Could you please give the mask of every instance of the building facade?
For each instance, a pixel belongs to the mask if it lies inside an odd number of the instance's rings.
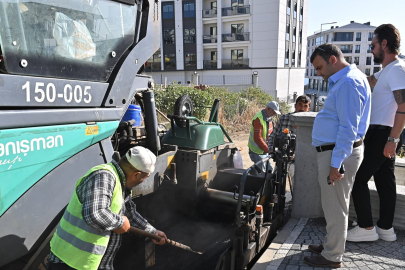
[[[363,24],[352,21],[348,24],[341,27],[337,26],[333,26],[328,29],[322,31],[318,31],[313,35],[307,37],[307,54],[305,78],[308,79],[308,84],[309,92],[318,92],[320,93],[329,91],[329,85],[320,77],[318,77],[314,68],[310,61],[310,57],[316,47],[324,43],[331,43],[337,45],[341,50],[347,62],[351,64],[356,64],[358,68],[367,75],[371,75],[381,70],[381,65],[374,63],[370,45],[373,37],[373,33],[376,27],[370,25],[370,21]]]
[[[161,49],[150,58],[145,69],[147,73],[153,76],[156,83],[160,84],[176,82],[185,85],[195,82],[198,76],[198,84],[203,84],[217,86],[223,86],[232,90],[236,90],[253,85],[255,75],[258,80],[258,85],[268,93],[282,100],[291,99],[294,94],[302,94],[304,90],[305,62],[306,56],[307,12],[307,0],[175,0],[162,0],[161,6],[162,22],[162,30]]]

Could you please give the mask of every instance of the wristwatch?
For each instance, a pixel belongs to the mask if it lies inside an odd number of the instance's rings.
[[[401,140],[398,138],[390,137],[389,136],[387,141],[391,143],[397,143]]]

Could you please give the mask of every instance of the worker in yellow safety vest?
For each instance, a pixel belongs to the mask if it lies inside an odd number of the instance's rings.
[[[152,226],[136,211],[136,207],[131,197],[131,189],[144,181],[155,170],[156,157],[151,151],[139,145],[130,149],[118,162],[114,161],[108,164],[99,165],[91,169],[81,178],[77,181],[76,186],[70,201],[51,241],[51,251],[48,257],[48,270],[81,269],[95,270],[100,269],[113,269],[113,263],[115,255],[121,245],[121,234],[128,232],[131,225],[158,235],[162,237],[161,241],[152,240],[155,244],[164,245],[167,239],[166,235]]]
[[[253,118],[251,126],[249,139],[248,143],[249,151],[249,155],[252,161],[255,163],[268,156],[269,151],[268,144],[268,139],[273,130],[274,124],[273,117],[278,114],[280,114],[279,105],[276,101],[272,101],[267,104],[266,108],[257,113]],[[265,162],[262,166],[262,172],[266,172],[266,165]],[[269,170],[273,170],[271,163],[269,162],[270,166]]]

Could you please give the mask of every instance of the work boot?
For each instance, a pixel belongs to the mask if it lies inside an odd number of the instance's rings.
[[[374,226],[376,227],[376,231],[378,234],[379,238],[385,241],[396,241],[397,238],[393,228],[392,226],[389,230],[379,228],[378,226]]]
[[[330,261],[326,259],[321,255],[319,256],[307,256],[303,258],[304,262],[312,266],[319,267],[326,267],[339,268],[343,265],[342,264],[341,262],[336,262]]]
[[[321,254],[321,252],[322,252],[324,248],[323,245],[309,245],[308,248],[310,251],[316,254]]]
[[[356,226],[356,227],[352,229],[347,232],[347,241],[354,242],[358,242],[375,241],[379,239],[379,236],[376,231],[376,228],[374,227],[370,230]]]

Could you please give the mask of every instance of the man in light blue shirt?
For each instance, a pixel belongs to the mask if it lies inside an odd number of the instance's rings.
[[[310,245],[309,250],[315,253],[321,254],[321,256],[304,257],[304,261],[312,266],[327,267],[341,267],[342,258],[345,248],[347,233],[348,214],[350,199],[350,195],[354,182],[355,176],[363,158],[363,147],[362,140],[368,128],[370,120],[371,98],[371,91],[366,76],[358,70],[355,64],[351,65],[346,62],[341,51],[335,44],[323,44],[316,48],[311,57],[311,61],[318,75],[328,82],[330,91],[325,101],[323,109],[318,114],[314,123],[312,135],[312,145],[317,149],[318,179],[321,189],[321,196],[322,206],[327,224],[326,229],[327,233],[323,245]]]

